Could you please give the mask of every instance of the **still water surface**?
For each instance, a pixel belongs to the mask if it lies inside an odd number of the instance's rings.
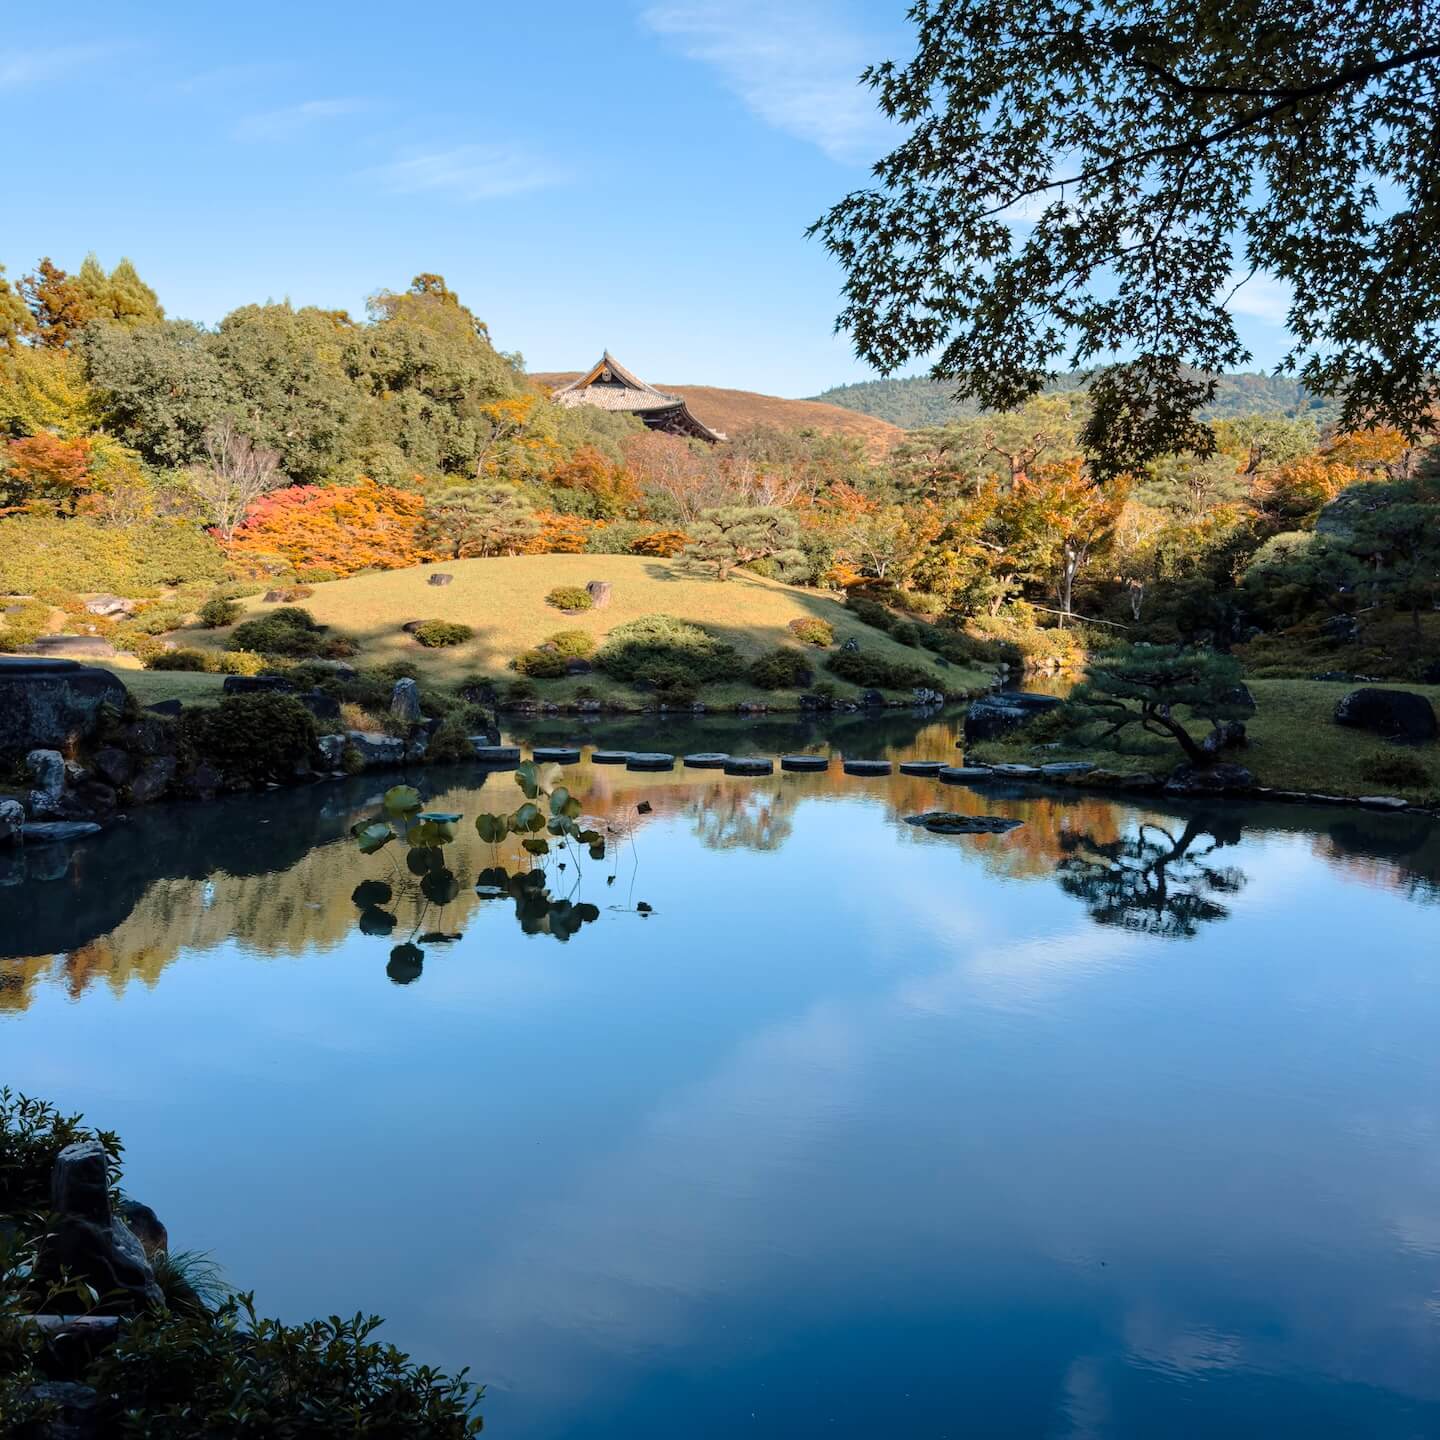
[[[466,885],[443,913],[397,895],[393,934],[362,934],[351,892],[390,861],[359,858],[344,833],[383,788],[373,780],[152,812],[65,857],[32,852],[25,881],[0,889],[0,1078],[122,1132],[130,1189],[159,1209],[177,1246],[208,1249],[273,1314],[380,1311],[396,1344],[487,1381],[486,1434],[523,1439],[701,1436],[1436,1436],[1440,1426],[1440,832],[1422,820],[1334,810],[1120,803],[1066,793],[971,791],[897,777],[633,775],[584,761],[565,779],[619,834],[614,860],[551,873],[550,898],[594,905],[597,916],[470,890],[494,856],[467,824],[450,854]],[[952,724],[901,717],[828,735],[776,721],[671,734],[669,747],[954,757]],[[519,802],[511,776],[430,771],[415,777],[439,807],[473,815]],[[939,838],[902,823],[933,807],[1017,817],[1025,825],[1002,837]],[[462,935],[397,968],[389,956],[416,929]],[[607,743],[654,745],[639,729]]]

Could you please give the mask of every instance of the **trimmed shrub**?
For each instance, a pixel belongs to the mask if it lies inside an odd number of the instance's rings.
[[[510,682],[506,685],[504,695],[505,702],[511,704],[519,704],[535,700],[538,696],[538,692],[534,684],[528,679],[519,679]]]
[[[554,651],[567,659],[589,659],[595,652],[598,642],[587,632],[573,629],[552,633],[540,648]]]
[[[840,651],[826,659],[826,668],[838,678],[866,688],[901,690],[923,687],[934,688],[935,678],[920,666],[892,663],[864,652],[852,652]]]
[[[851,593],[847,598],[846,605],[861,622],[889,634],[899,622],[898,618],[885,606],[860,594]]]
[[[545,597],[546,603],[558,609],[577,612],[589,610],[592,606],[593,601],[589,591],[582,587],[574,586],[559,586],[552,589]]]
[[[787,628],[801,642],[817,648],[828,648],[834,644],[834,629],[830,623],[820,618],[802,617],[791,621]]]
[[[235,650],[222,652],[217,655],[207,656],[207,660],[213,660],[213,664],[208,664],[207,668],[218,674],[228,675],[252,676],[262,672],[267,667],[263,657],[250,651]]]
[[[317,567],[304,567],[296,569],[296,580],[305,584],[312,584],[329,583],[344,578],[339,570]]]
[[[426,760],[432,763],[464,763],[474,759],[474,751],[463,711],[456,711],[442,720],[431,737],[426,750]]]
[[[198,619],[204,628],[220,628],[234,624],[242,613],[242,607],[234,600],[217,596],[206,601],[198,610]]]
[[[418,626],[411,632],[416,642],[427,648],[447,648],[457,646],[473,638],[474,632],[472,627],[463,623],[440,620],[429,620]]]
[[[241,600],[262,594],[268,587],[259,583],[250,581],[232,581],[213,588],[213,598]]]
[[[655,615],[622,624],[611,631],[595,657],[596,667],[617,680],[654,689],[672,688],[682,680],[692,686],[738,679],[744,672],[744,663],[734,648],[700,627],[665,615]]]
[[[900,621],[893,625],[889,633],[898,643],[911,648],[917,647],[921,643],[922,633],[919,627],[912,622]]]
[[[514,658],[512,665],[517,672],[533,679],[555,679],[563,677],[567,672],[567,659],[554,650],[538,649],[523,652]]]
[[[781,647],[756,658],[747,669],[747,679],[759,688],[769,690],[805,688],[814,677],[802,651],[787,647]]]
[[[273,612],[244,622],[235,628],[230,636],[235,648],[300,658],[317,655],[321,651],[322,629],[307,610],[294,607],[281,607]]]
[[[194,649],[179,649],[171,651],[161,651],[151,656],[146,662],[146,669],[154,671],[168,671],[202,673],[208,669],[207,658],[204,652]]]
[[[250,781],[287,780],[308,764],[315,747],[317,732],[314,718],[299,700],[288,694],[263,692],[226,696],[217,705],[184,711],[181,722],[186,743],[196,754],[212,763],[229,777]]]
[[[584,542],[584,553],[607,555],[620,555],[634,553],[634,546],[640,539],[653,531],[653,525],[648,522],[617,520],[586,530]]]
[[[349,637],[341,635],[331,635],[325,637],[320,644],[318,653],[321,658],[336,660],[351,659],[359,653],[359,644]]]
[[[292,604],[297,601],[312,597],[314,592],[309,585],[299,584],[270,587],[265,593],[274,597],[274,603]]]

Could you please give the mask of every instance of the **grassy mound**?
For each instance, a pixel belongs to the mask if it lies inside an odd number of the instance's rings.
[[[743,573],[724,583],[691,574],[664,560],[629,556],[548,555],[463,561],[367,575],[315,586],[305,605],[316,621],[357,641],[360,650],[350,663],[363,667],[405,661],[425,683],[441,686],[478,673],[500,681],[515,677],[508,662],[544,643],[557,627],[557,614],[545,597],[557,587],[577,587],[598,579],[612,583],[612,603],[568,617],[565,628],[590,635],[599,649],[610,630],[645,617],[663,615],[702,626],[738,653],[742,666],[794,640],[792,621],[820,618],[832,626],[837,646],[855,636],[864,653],[897,665],[921,666],[935,687],[957,692],[983,687],[988,678],[981,672],[938,663],[927,651],[908,648],[863,623],[834,598]],[[596,673],[538,682],[539,696],[565,704],[582,685],[600,698],[637,701],[642,693],[597,668]],[[472,638],[445,648],[425,649],[402,626],[419,618],[471,626]],[[741,678],[704,688],[706,703],[725,704],[756,695],[755,687]],[[231,628],[184,630],[184,645],[224,649],[231,644]],[[274,610],[253,597],[246,601],[242,624]],[[437,568],[454,576],[451,584],[437,588],[427,583]],[[857,688],[837,681],[837,694],[853,694]]]

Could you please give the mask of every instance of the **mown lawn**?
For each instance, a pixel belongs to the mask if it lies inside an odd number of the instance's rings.
[[[142,706],[177,698],[186,706],[218,698],[221,693],[224,676],[189,672],[150,671],[139,667],[139,663],[122,660],[86,660],[86,664],[92,664],[113,670]]]
[[[725,583],[688,574],[666,561],[630,556],[551,555],[462,561],[356,577],[314,587],[314,595],[300,602],[321,623],[357,641],[361,649],[353,663],[362,666],[405,660],[425,683],[442,686],[476,675],[501,680],[512,677],[509,660],[562,629],[581,629],[601,643],[609,630],[627,620],[664,613],[711,628],[748,659],[777,646],[797,643],[786,627],[792,620],[819,616],[834,625],[837,646],[853,635],[868,655],[928,669],[936,686],[956,693],[985,687],[989,677],[983,671],[945,665],[928,651],[908,648],[862,623],[833,597],[741,573]],[[545,594],[557,586],[582,586],[593,579],[612,582],[612,603],[606,608],[569,616],[545,603]],[[474,627],[474,639],[453,648],[427,651],[401,629],[407,621],[430,619],[457,621]],[[603,699],[638,701],[643,696],[598,674],[536,683],[541,698],[565,703],[582,684]],[[766,696],[744,682],[705,689],[702,699],[721,706]],[[186,646],[227,649],[229,629],[205,630],[196,627],[169,637]],[[827,652],[809,649],[817,681],[830,678],[822,666]],[[438,570],[454,576],[452,584],[438,588],[426,582]],[[247,616],[273,610],[257,597],[246,602]],[[837,694],[852,694],[854,687],[836,681]],[[771,703],[784,704],[783,692],[775,693]]]
[[[1349,683],[1280,679],[1248,679],[1257,704],[1257,713],[1247,724],[1249,746],[1232,757],[1252,770],[1259,785],[1348,796],[1379,794],[1396,795],[1415,803],[1440,800],[1440,743],[1398,747],[1371,735],[1334,724],[1333,713],[1337,701],[1355,686]],[[1143,734],[1133,726],[1121,740],[1121,749],[1102,748],[1095,742],[1093,730],[1062,738],[1057,749],[1036,749],[1036,737],[1020,732],[1007,741],[976,745],[967,751],[968,758],[1029,762],[1089,758],[1101,767],[1127,773],[1150,770],[1163,774],[1184,758],[1176,744]],[[1407,757],[1422,765],[1428,777],[1424,784],[1402,784],[1366,775],[1370,765]],[[1379,687],[1419,692],[1440,708],[1440,686],[1387,684]],[[1198,738],[1209,726],[1202,720],[1193,729]]]

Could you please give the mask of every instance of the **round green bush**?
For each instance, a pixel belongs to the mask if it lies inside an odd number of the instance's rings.
[[[188,748],[229,777],[253,782],[290,780],[308,765],[316,744],[317,729],[311,712],[293,696],[271,691],[225,696],[217,705],[185,711],[181,723]]]
[[[595,656],[595,667],[623,682],[659,689],[680,676],[693,686],[738,679],[744,672],[744,663],[735,648],[696,625],[665,615],[654,615],[628,622],[613,629]]]
[[[262,653],[296,657],[314,656],[319,653],[322,641],[322,629],[307,610],[294,607],[282,607],[268,614],[260,616],[236,626],[230,638],[233,647]]]
[[[593,600],[588,590],[577,586],[560,586],[552,589],[545,597],[546,603],[561,610],[578,612],[589,610],[592,606]]]
[[[209,666],[215,673],[226,675],[252,676],[260,673],[267,667],[263,657],[250,651],[225,651],[213,657],[213,666]]]
[[[834,642],[834,629],[830,623],[817,617],[802,617],[791,621],[787,627],[796,638],[802,642],[817,648],[829,648]]]
[[[827,670],[839,678],[862,687],[883,689],[902,690],[920,687],[933,688],[936,682],[929,672],[918,666],[891,663],[864,652],[839,651],[825,661]]]
[[[429,620],[418,626],[411,632],[416,642],[428,648],[447,648],[459,645],[473,638],[474,632],[472,627],[463,623],[438,620]]]
[[[596,639],[585,631],[573,629],[552,633],[540,648],[553,651],[568,659],[588,659],[594,654],[597,647]]]
[[[206,601],[199,609],[198,616],[200,623],[207,628],[218,628],[228,626],[236,622],[242,613],[242,607],[233,599],[217,596]]]
[[[516,671],[533,679],[555,679],[563,677],[567,673],[568,663],[566,657],[554,650],[533,649],[517,655],[512,663]]]
[[[780,647],[753,660],[747,670],[747,679],[758,688],[768,690],[803,688],[814,678],[803,653],[793,648]]]
[[[204,673],[208,667],[205,653],[196,649],[177,649],[172,651],[161,651],[152,655],[146,662],[146,668],[153,671],[166,671]]]

